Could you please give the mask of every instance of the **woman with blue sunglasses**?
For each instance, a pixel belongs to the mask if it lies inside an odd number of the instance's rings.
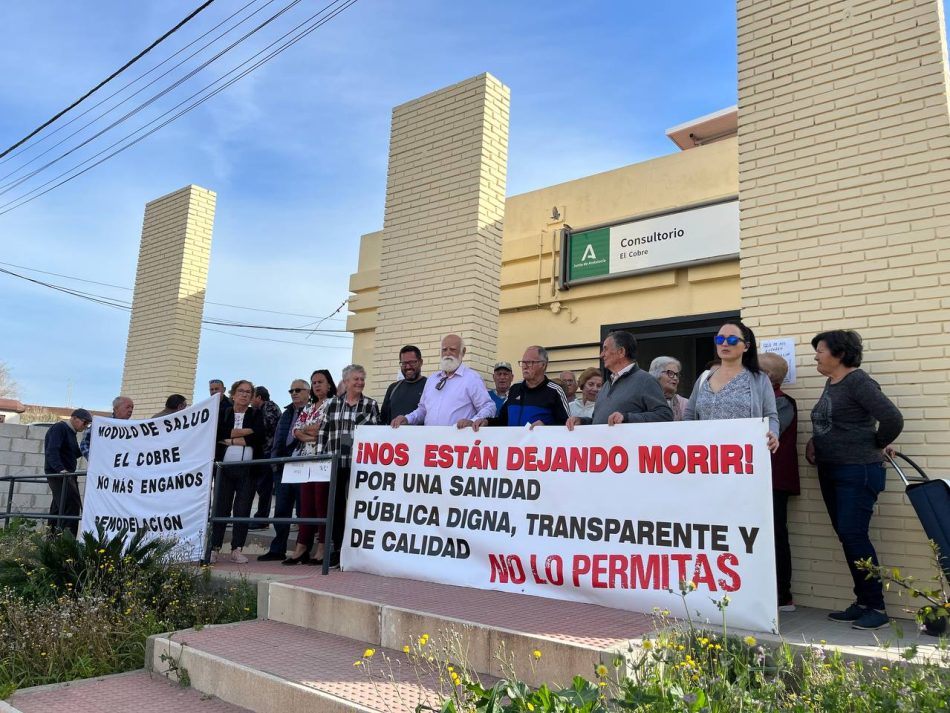
[[[738,320],[726,320],[714,338],[720,365],[707,371],[697,380],[684,413],[684,420],[711,420],[765,417],[769,419],[769,431],[767,435],[767,446],[772,453],[778,449],[779,424],[774,393],[769,379],[759,366],[755,338],[752,330]]]

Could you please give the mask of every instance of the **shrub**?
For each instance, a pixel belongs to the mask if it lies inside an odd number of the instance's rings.
[[[123,553],[124,533],[110,538],[101,533],[75,539],[70,532],[46,538],[19,522],[0,533],[0,693],[5,697],[18,687],[66,681],[138,668],[143,665],[146,639],[151,635],[177,629],[242,620],[256,617],[256,591],[245,581],[223,584],[211,578],[209,569],[174,562],[168,556],[174,544],[160,540],[145,542],[140,534],[132,537]]]

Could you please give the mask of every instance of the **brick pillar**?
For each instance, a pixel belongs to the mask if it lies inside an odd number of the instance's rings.
[[[800,382],[791,390],[801,408],[800,450],[810,435],[809,413],[825,381],[814,369],[810,339],[824,328],[854,328],[865,338],[865,368],[902,410],[907,423],[897,445],[938,474],[950,469],[950,400],[950,297],[950,261],[940,258],[950,250],[950,142],[944,24],[940,0],[851,0],[817,3],[742,0],[738,1],[739,141],[742,316],[763,335],[795,337]],[[817,489],[816,472],[802,460],[803,495],[791,503],[795,598],[806,605],[839,606],[852,601],[850,578]],[[882,562],[921,577],[928,576],[924,534],[895,474],[888,473],[888,491],[881,496],[870,532]],[[886,595],[894,615],[908,602]]]
[[[467,343],[466,364],[487,375],[496,355],[500,279],[502,223],[504,215],[510,90],[489,74],[483,74],[395,108],[393,114],[384,227],[381,243],[379,303],[372,364],[368,364],[368,392],[381,395],[398,370],[398,350],[406,343],[415,343],[423,352],[428,374],[436,368],[440,338],[451,331],[460,334]]]
[[[216,193],[197,186],[191,185],[146,204],[121,392],[135,400],[135,417],[146,417],[162,409],[168,394],[179,393],[192,398],[212,237]]]

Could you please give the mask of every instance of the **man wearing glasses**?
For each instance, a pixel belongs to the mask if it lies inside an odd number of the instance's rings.
[[[566,423],[568,430],[572,430],[576,425],[634,423],[668,421],[673,421],[673,414],[657,381],[647,372],[640,370],[636,362],[637,346],[635,337],[627,331],[614,331],[604,339],[600,356],[606,369],[610,374],[597,396],[592,417],[571,416]]]
[[[481,377],[462,363],[466,351],[462,337],[450,333],[443,338],[441,344],[441,370],[430,377],[425,384],[418,407],[408,414],[394,417],[390,423],[394,428],[407,423],[411,425],[434,425],[445,426],[454,425],[459,429],[472,426],[475,420],[491,418],[495,415],[495,406]]]
[[[476,420],[473,427],[476,431],[480,426],[488,424],[495,426],[522,426],[530,424],[532,428],[539,425],[564,425],[569,415],[569,408],[566,396],[562,389],[545,375],[548,364],[548,353],[542,346],[530,346],[524,351],[523,359],[519,362],[523,375],[523,381],[511,387],[507,397],[496,418]]]
[[[399,351],[399,367],[404,378],[393,383],[387,389],[380,412],[380,422],[384,424],[389,423],[397,416],[403,416],[413,411],[418,407],[427,379],[422,374],[423,361],[420,350],[416,346],[406,345]]]

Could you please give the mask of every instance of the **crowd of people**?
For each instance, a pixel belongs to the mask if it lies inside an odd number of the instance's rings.
[[[281,410],[266,388],[242,379],[234,382],[226,395],[223,380],[211,380],[208,391],[222,394],[216,460],[244,464],[225,468],[217,484],[215,516],[266,519],[272,511],[275,518],[322,518],[333,508],[333,530],[301,524],[292,554],[288,555],[289,525],[278,523],[268,551],[257,558],[286,565],[321,564],[326,557],[337,566],[343,537],[351,459],[347,443],[358,425],[453,426],[460,429],[511,426],[564,426],[570,430],[587,425],[749,418],[768,420],[765,445],[771,453],[778,603],[781,611],[794,611],[791,588],[792,566],[787,524],[788,498],[800,493],[796,401],[780,389],[789,365],[777,353],[758,354],[754,332],[739,320],[726,320],[714,337],[717,358],[695,381],[688,398],[681,395],[682,362],[673,356],[658,356],[645,371],[637,363],[637,339],[628,331],[614,331],[603,340],[600,365],[548,378],[549,354],[542,345],[528,346],[517,363],[523,379],[515,384],[512,363],[500,360],[493,368],[494,389],[489,390],[480,374],[465,364],[466,347],[462,338],[452,333],[441,339],[439,369],[427,377],[420,348],[407,344],[397,354],[401,378],[388,386],[381,405],[364,394],[366,371],[355,363],[343,369],[339,386],[328,369],[315,370],[308,379],[294,379],[287,390],[291,402]],[[817,466],[819,486],[834,529],[842,545],[854,582],[855,604],[829,617],[861,629],[875,629],[888,624],[880,581],[866,579],[853,564],[860,559],[878,560],[868,534],[873,507],[884,486],[883,454],[903,429],[902,415],[868,374],[860,369],[863,341],[854,331],[836,330],[817,334],[812,341],[817,369],[828,380],[811,414],[813,435],[806,448],[806,460]],[[328,483],[282,484],[282,465],[255,464],[255,459],[338,453],[336,501],[329,503]],[[47,435],[47,473],[67,473],[76,466],[75,433],[84,430],[92,418],[81,408]],[[73,493],[68,478],[50,478],[56,508],[60,492],[66,492],[66,513],[78,512],[78,487]],[[243,564],[248,525],[232,527],[230,560]],[[218,560],[227,528],[216,523],[212,531],[212,563]],[[130,418],[132,401],[120,396],[112,406],[116,418]],[[165,409],[185,408],[185,398],[173,394]],[[258,506],[254,516],[249,515],[256,497]]]

